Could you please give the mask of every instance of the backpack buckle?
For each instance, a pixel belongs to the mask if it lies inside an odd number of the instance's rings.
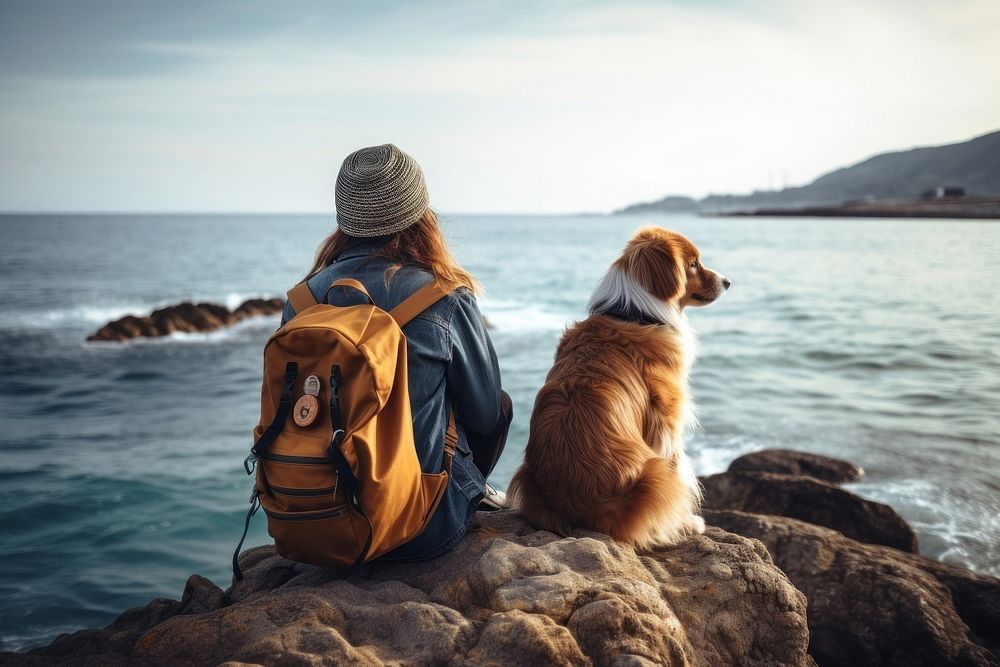
[[[258,457],[251,451],[244,460],[243,464],[246,472],[247,476],[253,475],[258,459]]]

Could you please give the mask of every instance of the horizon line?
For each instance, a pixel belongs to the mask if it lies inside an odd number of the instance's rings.
[[[111,211],[89,210],[82,211],[62,210],[51,211],[41,210],[0,210],[0,217],[15,216],[169,216],[276,216],[284,215],[305,216],[336,216],[335,212],[329,211],[314,212],[308,211],[144,211]],[[440,217],[459,216],[546,216],[553,217],[604,216],[616,215],[616,211],[599,212],[595,211],[565,212],[529,212],[525,211],[505,212],[447,212],[435,211]]]

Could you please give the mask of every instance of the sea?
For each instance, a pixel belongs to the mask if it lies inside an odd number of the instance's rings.
[[[693,216],[527,216],[443,215],[441,224],[460,262],[486,286],[480,301],[516,411],[510,438],[491,481],[504,488],[522,457],[533,402],[565,326],[583,317],[589,292],[633,232],[645,224],[680,230],[699,246],[705,264],[732,279],[732,288],[718,303],[687,312],[701,344],[691,378],[701,424],[687,445],[699,474],[721,472],[740,454],[771,447],[793,448],[852,460],[867,471],[852,491],[893,506],[917,530],[922,554],[996,576],[1000,569],[1000,223],[977,220],[700,218]],[[5,215],[0,224],[0,651],[43,646],[61,633],[106,625],[121,612],[158,596],[178,598],[190,573],[199,573],[227,587],[232,551],[240,535],[252,483],[241,467],[258,417],[263,345],[279,320],[264,316],[221,331],[119,343],[87,343],[84,338],[109,320],[187,300],[220,302],[233,307],[249,297],[281,295],[308,271],[316,248],[335,225],[333,215],[31,215]],[[257,517],[246,546],[268,543],[263,518]]]

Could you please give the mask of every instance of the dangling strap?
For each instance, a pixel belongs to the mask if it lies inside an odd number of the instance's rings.
[[[343,482],[346,487],[346,495],[352,507],[368,524],[368,533],[366,542],[354,563],[350,567],[348,572],[352,573],[364,563],[370,549],[373,538],[373,527],[360,502],[359,487],[359,482],[350,465],[340,447],[345,435],[343,424],[338,392],[340,379],[340,370],[338,365],[332,365],[330,380],[330,410],[333,435],[327,450],[327,454],[334,464],[338,473],[338,483]]]
[[[432,281],[407,298],[389,313],[401,328],[422,312],[450,293],[439,286],[436,281]]]
[[[443,470],[450,478],[452,469],[452,465],[458,441],[458,435],[455,418],[455,412],[454,405],[449,405],[449,419],[444,441]],[[424,529],[433,518],[445,494],[444,490],[442,493],[438,495],[425,518]]]
[[[450,406],[449,415],[449,421],[445,436],[444,449],[444,459],[443,468],[450,476],[452,464],[458,441],[458,436],[455,418],[455,413],[454,406]]]
[[[246,516],[244,530],[237,546],[234,552],[232,564],[234,576],[236,581],[243,581],[243,574],[238,561],[239,554],[248,532],[251,520],[260,507],[259,496],[259,492],[255,487],[252,495],[250,501],[251,506]]]
[[[302,282],[297,285],[287,292],[287,298],[293,309],[296,316],[308,308],[318,303],[307,282]]]
[[[292,394],[298,373],[298,366],[296,362],[290,361],[286,364],[283,386],[278,408],[272,422],[261,436],[254,444],[250,452],[244,461],[244,466],[248,475],[253,474],[257,461],[277,437],[284,425],[291,409],[292,401]],[[245,519],[244,530],[233,556],[233,572],[237,581],[241,581],[243,577],[238,561],[239,554],[248,532],[251,519],[260,507],[259,498],[259,491],[255,485],[250,501],[250,507]]]

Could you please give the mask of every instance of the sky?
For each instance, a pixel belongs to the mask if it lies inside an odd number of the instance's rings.
[[[90,0],[0,0],[0,211],[195,212],[331,212],[336,171],[347,153],[366,145],[394,142],[423,165],[433,206],[443,212],[522,213],[603,212],[670,194],[738,193],[806,183],[823,173],[888,150],[961,141],[1000,128],[1000,3],[995,0],[815,0],[632,2],[557,1],[335,2],[320,0]]]

